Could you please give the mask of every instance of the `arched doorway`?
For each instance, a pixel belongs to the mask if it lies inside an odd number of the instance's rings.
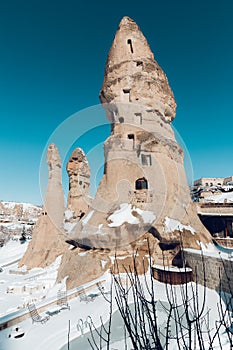
[[[140,178],[136,180],[135,185],[135,189],[137,190],[148,189],[148,182],[145,177],[141,178]]]

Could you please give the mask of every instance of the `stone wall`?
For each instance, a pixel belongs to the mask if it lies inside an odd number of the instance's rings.
[[[204,256],[202,260],[201,254],[196,253],[188,251],[184,251],[184,256],[186,260],[188,266],[192,268],[193,272],[193,279],[198,283],[204,285],[204,274],[206,281],[206,286],[211,289],[224,291],[224,292],[232,294],[233,288],[233,280],[232,276],[233,270],[233,260],[221,259],[220,257]],[[221,280],[221,285],[219,284]]]

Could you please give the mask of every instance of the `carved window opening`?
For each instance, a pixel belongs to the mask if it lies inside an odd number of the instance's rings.
[[[152,164],[152,162],[151,155],[149,155],[141,154],[141,159],[142,165],[147,166],[151,166]]]
[[[126,96],[127,94],[126,99],[127,97],[128,96],[128,100],[130,103],[130,89],[123,89],[123,92]]]
[[[128,139],[133,141],[133,150],[135,146],[135,138],[134,134],[128,134],[127,137],[128,135]]]
[[[123,123],[124,122],[124,118],[122,117],[120,117],[119,120],[120,123]]]
[[[206,183],[205,182],[205,186],[208,186],[210,184]]]
[[[135,113],[135,123],[139,125],[143,124],[142,123],[142,114],[140,113]]]
[[[141,178],[140,178],[136,180],[135,185],[135,189],[138,190],[148,189],[148,182],[145,177]]]
[[[132,41],[133,40],[129,39],[128,38],[127,43],[130,47],[131,54],[132,53],[134,53],[133,48]]]
[[[137,67],[142,66],[143,66],[143,62],[141,61],[137,61],[136,64]]]

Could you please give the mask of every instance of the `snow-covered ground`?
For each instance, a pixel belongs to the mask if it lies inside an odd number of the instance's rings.
[[[14,262],[15,261],[20,259],[25,252],[27,248],[28,244],[28,242],[26,242],[22,244],[21,245],[19,241],[16,241],[10,240],[7,244],[0,248],[0,266],[3,266],[8,265]]]
[[[94,301],[82,302],[78,296],[69,301],[70,309],[62,310],[51,317],[45,324],[35,323],[29,318],[4,330],[0,331],[0,350],[23,350],[27,349],[42,350],[52,350],[67,349],[68,331],[70,326],[69,339],[71,344],[70,349],[87,350],[91,349],[87,339],[91,338],[88,324],[92,321],[97,328],[101,325],[100,316],[105,324],[109,317],[109,305],[99,291],[95,284],[97,281],[93,281],[83,286],[85,288],[92,286],[86,293],[95,295]],[[29,301],[34,301],[38,307],[42,305],[46,305],[53,300],[56,300],[57,290],[66,288],[64,282],[61,285],[55,284],[58,268],[60,263],[60,257],[51,265],[44,269],[34,269],[24,275],[26,269],[17,269],[17,265],[14,261],[18,259],[25,251],[27,244],[21,245],[17,242],[10,242],[0,250],[1,264],[5,266],[0,274],[0,324],[6,318],[10,319],[24,312],[23,305]],[[215,326],[215,322],[219,319],[217,305],[219,298],[218,293],[212,290],[206,289],[207,294],[206,303],[206,310],[209,314],[210,329]],[[125,349],[120,331],[121,326],[117,312],[117,306],[113,294],[113,311],[116,318],[114,326],[112,330],[114,334],[111,349],[116,349],[121,350]],[[154,280],[155,299],[163,303],[167,302],[167,292],[164,284]],[[110,273],[108,271],[98,280],[102,282],[107,297],[110,297],[107,293],[110,289],[111,277]],[[158,312],[158,318],[160,326],[164,327],[166,316],[162,308]],[[227,344],[227,336],[221,331],[222,342],[224,345],[224,350],[230,350],[229,342]],[[176,296],[178,303],[182,305],[181,295],[179,286],[174,286]],[[198,285],[200,305],[204,295],[204,288]],[[177,349],[176,341],[170,341],[169,350]],[[13,293],[7,293],[14,285],[18,286]],[[129,303],[133,303],[133,295],[129,293]],[[188,289],[191,294],[192,284],[188,283]],[[128,338],[129,349],[133,348]],[[145,284],[144,277],[141,277],[142,284]],[[22,337],[16,338],[14,337],[23,333]],[[125,279],[125,274],[121,276]],[[13,274],[9,272],[13,270]]]
[[[57,276],[57,270],[59,266],[61,258],[59,258],[51,265],[47,268],[44,269],[38,268],[28,271],[24,268],[17,268],[18,262],[26,250],[29,243],[20,244],[18,241],[9,241],[4,247],[0,248],[0,265],[3,270],[0,274],[0,318],[7,314],[24,308],[27,303],[31,301],[38,301],[42,300],[46,297],[51,297],[51,295],[56,294],[56,290],[53,291]]]

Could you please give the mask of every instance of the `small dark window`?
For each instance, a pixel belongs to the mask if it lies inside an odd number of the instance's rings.
[[[136,66],[143,66],[143,62],[141,61],[137,61],[136,64]]]
[[[213,186],[213,183],[211,181],[210,186]]]
[[[128,134],[128,139],[133,139],[134,141],[134,134]]]
[[[130,89],[123,89],[123,92],[125,95],[126,100],[128,97],[128,101],[131,102],[130,99]]]
[[[210,184],[206,183],[205,182],[205,186],[208,186]]]
[[[148,189],[148,182],[145,178],[145,177],[141,178],[140,178],[136,180],[135,185],[136,190]]]
[[[120,123],[123,123],[124,122],[124,118],[122,117],[120,117],[119,120]]]
[[[79,218],[81,220],[85,214],[85,213],[80,210],[79,215],[78,214],[76,218]]]
[[[141,154],[141,159],[142,165],[149,166],[153,165],[152,164],[151,155],[149,155]]]
[[[79,185],[82,185],[82,181],[79,181]]]
[[[130,38],[129,40],[128,38],[127,43],[130,47],[130,49],[131,53],[135,52],[133,50],[132,40]]]

